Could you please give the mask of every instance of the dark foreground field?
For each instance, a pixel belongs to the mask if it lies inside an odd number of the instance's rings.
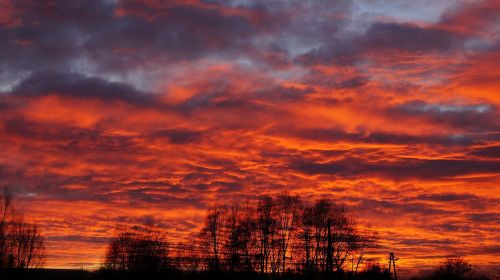
[[[152,272],[124,272],[100,270],[93,272],[82,270],[58,269],[33,269],[31,270],[0,270],[0,280],[7,280],[67,280],[130,280],[134,279],[155,280],[159,279],[200,280],[287,280],[395,280],[394,275],[389,276],[388,272],[384,270],[376,269],[361,272],[356,275],[349,273],[334,273],[330,274],[320,273],[302,274],[304,273],[288,273],[284,275],[264,275],[254,272],[218,272],[212,271],[190,272],[176,270]],[[425,280],[487,280],[487,277],[474,275],[461,275],[454,273],[434,273],[426,275],[409,277],[402,275],[398,279]]]
[[[83,270],[59,269],[41,269],[19,270],[14,270],[0,270],[0,279],[5,280],[29,279],[44,280],[82,280],[86,280],[93,279],[93,276],[91,272]]]
[[[387,273],[383,272],[363,272],[354,277],[348,274],[334,274],[330,275],[320,274],[313,274],[307,275],[294,273],[290,273],[283,275],[267,275],[263,276],[258,273],[252,272],[245,273],[243,272],[216,272],[210,271],[194,272],[176,271],[146,272],[128,272],[106,271],[102,270],[93,272],[82,270],[58,269],[34,269],[30,270],[0,270],[0,279],[9,279],[21,280],[25,279],[42,280],[105,280],[122,279],[126,280],[130,279],[168,279],[191,280],[229,280],[233,279],[240,280],[276,280],[280,279],[295,280],[324,280],[328,279],[357,280],[385,280],[389,278]]]

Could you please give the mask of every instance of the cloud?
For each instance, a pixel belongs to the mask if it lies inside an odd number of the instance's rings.
[[[333,63],[339,65],[349,65],[362,64],[368,54],[375,54],[383,57],[390,52],[425,53],[440,53],[442,54],[463,49],[465,38],[458,34],[432,26],[420,26],[410,23],[384,22],[375,22],[364,30],[353,32],[347,35],[342,33],[330,40],[326,40],[321,47],[315,48],[303,54],[296,60],[301,63],[311,64],[320,64],[327,65]]]
[[[458,36],[452,33],[437,29],[422,27],[410,24],[388,23],[376,23],[369,28],[365,36],[362,40],[366,45],[364,46],[369,50],[373,49],[386,51],[399,50],[414,52],[421,52],[438,51],[442,52],[451,51],[456,45],[461,43],[462,39]]]
[[[327,128],[297,129],[289,128],[285,129],[277,127],[270,131],[273,133],[283,134],[303,139],[307,139],[315,141],[332,142],[344,141],[348,142],[361,143],[397,144],[409,145],[418,144],[440,145],[449,146],[459,145],[466,146],[470,145],[475,142],[475,139],[466,135],[459,137],[455,135],[444,134],[419,135],[403,134],[395,132],[373,131],[348,132],[342,129],[336,128]]]
[[[360,227],[370,227],[380,232],[380,248],[400,252],[409,263],[428,263],[429,255],[443,257],[454,247],[463,252],[472,252],[483,243],[486,255],[495,253],[493,240],[497,237],[499,164],[499,62],[498,4],[491,0],[462,3],[425,0],[426,5],[382,0],[374,1],[176,1],[95,1],[5,1],[0,6],[0,184],[15,188],[20,204],[40,225],[48,239],[49,265],[60,266],[101,261],[105,241],[118,226],[133,226],[149,219],[162,224],[174,241],[199,229],[207,206],[257,200],[260,196],[288,191],[302,196],[306,204],[326,196],[346,205],[357,217]],[[484,263],[483,257],[471,256],[474,263]],[[376,250],[370,258],[386,257]],[[68,258],[56,258],[59,251]]]
[[[201,132],[184,129],[169,129],[165,130],[159,131],[152,134],[153,138],[164,138],[168,139],[170,143],[175,144],[182,144],[191,143],[199,140],[203,135]]]
[[[434,201],[441,201],[445,202],[450,201],[455,201],[474,200],[479,198],[475,195],[471,194],[467,194],[447,193],[443,193],[439,194],[424,194],[417,197],[417,199],[421,200]]]
[[[480,213],[471,213],[467,214],[468,219],[469,219],[475,223],[486,223],[497,222],[500,218],[500,213],[492,212],[482,212]]]
[[[15,96],[28,97],[33,97],[47,95],[60,95],[66,97],[72,97],[82,99],[97,99],[105,101],[122,101],[136,105],[143,106],[150,106],[155,104],[155,96],[151,94],[141,92],[135,89],[131,85],[113,82],[95,77],[86,77],[78,74],[70,73],[66,73],[47,71],[49,72],[35,72],[15,87],[12,91]]]
[[[147,84],[143,79],[153,75],[157,68],[177,61],[196,60],[209,56],[219,57],[236,56],[238,52],[246,53],[251,51],[251,39],[258,30],[245,14],[227,14],[223,8],[191,5],[183,2],[169,3],[159,7],[152,6],[146,1],[70,1],[54,1],[50,3],[29,0],[22,3],[8,0],[5,4],[11,8],[2,15],[5,20],[0,22],[0,36],[5,39],[0,43],[0,68],[8,69],[14,76],[4,80],[4,84],[24,71],[58,71],[62,72],[75,71],[130,82],[133,75],[136,83]],[[154,79],[149,79],[149,83],[153,83]],[[141,15],[152,15],[147,17]]]
[[[361,159],[348,157],[339,160],[322,163],[311,161],[295,161],[290,163],[290,168],[307,174],[316,175],[333,175],[341,177],[363,177],[378,176],[395,180],[415,179],[428,180],[436,180],[474,174],[496,173],[500,172],[500,168],[495,161],[455,160],[436,159],[436,160],[413,159],[407,158],[395,159],[391,161],[387,160],[382,160],[371,162]]]
[[[489,120],[498,118],[498,109],[493,104],[433,104],[418,100],[414,100],[397,106],[395,109],[400,112],[394,112],[416,116],[420,116],[436,123],[446,124],[452,127],[461,128],[461,129],[468,128],[472,129],[475,132],[488,132],[497,131],[499,128],[499,123]]]
[[[500,146],[491,146],[489,147],[485,147],[477,148],[472,151],[471,152],[472,155],[477,156],[488,158],[500,158]]]

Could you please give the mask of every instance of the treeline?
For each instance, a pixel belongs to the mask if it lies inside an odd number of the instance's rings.
[[[353,217],[348,214],[343,206],[323,198],[310,205],[303,203],[299,197],[285,194],[274,197],[264,197],[253,205],[249,204],[213,207],[208,209],[202,229],[191,235],[189,239],[181,242],[169,242],[166,232],[157,225],[150,224],[119,230],[109,243],[104,263],[100,269],[94,272],[85,271],[40,269],[45,261],[44,239],[35,223],[26,222],[24,217],[15,207],[8,189],[4,189],[0,194],[0,279],[83,279],[184,279],[188,280],[209,279],[236,279],[240,280],[267,279],[307,279],[396,280],[394,275],[377,263],[360,268],[368,251],[376,246],[375,233],[359,230]],[[449,257],[440,267],[411,280],[488,280],[478,273],[461,256]]]
[[[15,208],[12,197],[8,189],[4,188],[0,194],[0,270],[11,269],[21,269],[38,268],[42,266],[45,260],[44,247],[44,239],[35,223],[27,222],[22,214]]]
[[[318,274],[327,275],[349,273],[356,274],[368,250],[375,246],[374,234],[358,228],[352,216],[346,213],[344,206],[336,204],[327,199],[322,199],[311,205],[304,204],[299,197],[285,194],[275,197],[265,197],[253,205],[248,204],[214,207],[208,209],[202,229],[185,242],[169,243],[161,229],[152,225],[119,232],[111,241],[107,252],[104,269],[114,271],[159,271],[163,270],[232,272],[263,275],[275,278],[284,278],[286,274],[314,275]]]

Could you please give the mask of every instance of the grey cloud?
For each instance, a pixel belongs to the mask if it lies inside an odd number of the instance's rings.
[[[493,161],[459,160],[444,160],[438,159],[434,160],[430,160],[402,158],[394,161],[381,160],[375,162],[371,162],[357,158],[347,157],[339,160],[322,163],[309,160],[297,160],[290,163],[290,168],[307,174],[316,175],[331,175],[343,177],[378,176],[395,180],[403,180],[412,178],[416,178],[424,180],[436,180],[477,173],[500,173],[500,166],[497,162]]]
[[[41,72],[36,72],[24,80],[17,86],[13,89],[12,94],[16,96],[41,96],[51,94],[57,94],[63,96],[75,97],[83,99],[90,98],[113,101],[123,101],[138,105],[147,106],[152,106],[155,102],[155,96],[151,94],[141,92],[126,84],[112,82],[96,77],[87,77],[74,73],[66,73],[50,71],[45,71]]]

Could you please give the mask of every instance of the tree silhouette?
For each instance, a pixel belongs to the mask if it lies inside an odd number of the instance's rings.
[[[460,256],[448,256],[446,260],[434,273],[434,277],[438,279],[460,280],[467,279],[471,279],[470,274],[472,270],[472,266]]]
[[[221,250],[226,237],[224,233],[224,220],[228,209],[221,207],[213,207],[208,209],[207,215],[205,220],[205,224],[200,234],[202,245],[205,249],[204,251],[206,255],[205,259],[207,261],[206,265],[209,270],[214,270],[216,271],[223,270],[223,264],[221,258]]]
[[[344,270],[350,256],[351,264],[351,270],[357,269],[368,249],[373,243],[373,237],[369,236],[368,231],[363,234],[357,230],[353,219],[347,215],[343,206],[337,205],[326,199],[321,199],[312,206],[307,206],[302,209],[300,220],[297,231],[299,252],[298,254],[302,259],[299,263],[301,264],[300,268],[307,274],[319,272],[331,273],[335,271],[339,272]]]
[[[351,271],[355,276],[357,273],[360,265],[363,260],[369,249],[374,247],[376,242],[376,237],[375,233],[364,230],[363,232],[357,231],[353,236],[353,242],[351,242],[350,247],[351,267]]]
[[[180,271],[216,273],[209,277],[220,277],[242,273],[249,275],[260,273],[262,278],[284,279],[289,275],[305,275],[309,278],[332,278],[334,272],[341,274],[349,267],[354,275],[368,250],[373,244],[374,238],[368,231],[362,232],[357,229],[354,219],[347,214],[344,207],[326,199],[320,200],[313,204],[305,206],[299,197],[284,193],[275,197],[263,197],[253,206],[248,203],[244,206],[237,205],[212,207],[208,208],[203,225],[198,234],[191,235],[188,241],[175,243],[167,258],[166,243],[163,234],[158,234],[158,230],[128,231],[121,231],[112,240],[109,246],[106,261],[106,268],[117,271],[161,270],[162,267],[176,268]]]
[[[0,209],[1,213],[0,228],[0,268],[8,267],[9,260],[9,256],[8,254],[10,250],[9,237],[13,222],[16,216],[15,210],[13,206],[12,199],[9,190],[5,187],[2,194],[0,194]]]
[[[448,256],[445,261],[432,272],[426,276],[422,277],[417,276],[412,278],[414,280],[487,280],[488,278],[484,275],[482,275],[476,271],[474,271],[472,265],[468,262],[460,255],[455,255],[451,256]]]
[[[114,238],[110,242],[106,256],[106,260],[105,267],[110,270],[127,271],[157,271],[168,268],[169,263],[168,254],[168,244],[165,240],[164,233],[159,229],[153,225],[147,225],[137,229],[131,229],[124,231],[118,232]]]
[[[199,235],[191,234],[186,241],[181,241],[171,248],[170,252],[170,259],[172,266],[180,270],[194,272],[202,270],[204,261],[203,257],[201,244],[200,240]]]
[[[44,239],[38,227],[35,223],[26,222],[24,216],[19,212],[15,208],[12,197],[8,189],[4,187],[2,195],[0,193],[0,213],[1,217],[0,224],[0,268],[14,268],[21,269],[38,268],[42,266],[45,260],[45,254]]]
[[[252,248],[251,246],[252,238],[255,228],[255,223],[252,214],[252,210],[248,208],[243,209],[237,205],[233,205],[228,210],[225,226],[225,230],[228,235],[228,240],[224,244],[224,252],[227,252],[228,256],[228,266],[230,271],[250,271],[253,269],[252,262]]]
[[[300,226],[298,231],[299,247],[299,251],[303,251],[302,252],[303,263],[301,269],[307,274],[313,273],[314,267],[314,257],[313,259],[314,251],[314,212],[313,208],[309,207],[305,207],[302,212]]]
[[[12,224],[10,234],[9,232],[10,241],[9,267],[22,268],[37,268],[42,266],[45,259],[44,254],[44,239],[35,223],[25,223],[22,217],[18,217],[17,221]]]
[[[287,267],[287,257],[291,258],[290,241],[300,220],[301,200],[296,196],[291,196],[287,194],[279,195],[275,202],[274,213],[277,222],[278,240],[279,240],[278,247],[278,251],[280,254],[279,259],[281,262],[279,269],[283,275],[286,271]]]
[[[259,253],[257,257],[259,262],[260,270],[262,275],[269,272],[269,263],[272,240],[275,234],[276,226],[276,221],[272,214],[273,202],[272,198],[268,197],[263,197],[259,202],[257,209],[257,241],[258,239],[257,245],[259,249]]]

